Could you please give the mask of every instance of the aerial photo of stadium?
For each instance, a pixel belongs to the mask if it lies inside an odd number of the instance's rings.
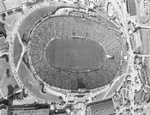
[[[51,0],[0,0],[0,98],[0,115],[85,115],[149,115],[150,84],[149,75],[150,56],[149,37],[149,24],[150,4],[149,0],[132,1],[128,0]]]

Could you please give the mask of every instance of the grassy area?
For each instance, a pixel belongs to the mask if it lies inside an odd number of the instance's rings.
[[[23,49],[22,48],[21,44],[20,44],[19,39],[16,34],[14,41],[13,49],[13,53],[14,65],[17,66],[19,60]]]
[[[17,83],[13,77],[13,75],[10,68],[9,63],[8,64],[4,58],[0,58],[0,89],[1,87],[3,94],[4,92],[4,96],[6,96],[6,97],[12,94],[12,93],[9,94],[8,90],[8,86],[10,86],[14,88],[14,91],[13,92],[17,91],[18,89],[19,91],[19,88],[15,88],[17,85]]]
[[[142,45],[142,49],[141,54],[150,54],[150,38],[149,40],[150,30],[148,29],[143,29],[140,31],[141,33]],[[146,64],[147,68],[146,72],[147,74],[147,78],[145,79],[148,79],[148,83],[150,84],[150,78],[149,80],[150,76],[150,71],[149,73],[150,69],[150,59],[147,59],[148,64],[147,62]]]
[[[46,7],[38,8],[34,11],[29,14],[23,21],[20,26],[18,30],[21,37],[23,37],[24,33],[25,34],[25,38],[26,37],[29,31],[36,22],[37,21],[41,18],[45,16],[46,14],[50,14],[54,11],[55,11],[58,6],[48,6]]]
[[[87,40],[85,40],[81,38],[77,38],[75,39],[67,39],[69,40],[63,39],[56,39],[52,41],[49,45],[46,50],[46,56],[49,63],[52,64],[53,67],[64,69],[72,70],[77,69],[75,70],[89,69],[89,70],[93,69],[97,69],[102,66],[103,66],[106,56],[105,58],[105,52],[102,46],[101,46],[97,43]]]
[[[39,82],[34,78],[32,74],[29,70],[25,65],[23,62],[20,64],[19,72],[18,70],[18,75],[19,75],[21,80],[25,87],[37,97],[41,98],[42,99],[48,100],[54,102],[58,102],[59,100],[59,98],[58,97],[51,94],[49,94],[45,93],[45,94],[41,92],[42,87],[41,86]]]

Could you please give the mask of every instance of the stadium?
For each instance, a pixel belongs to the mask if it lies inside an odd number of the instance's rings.
[[[150,115],[149,106],[150,98],[149,61],[150,53],[149,36],[150,2],[147,0],[134,1],[127,0],[121,1],[99,0],[42,0],[1,0],[0,3],[0,73],[0,108],[0,114],[5,115],[9,114],[16,115],[38,115],[115,115],[134,115],[141,114],[146,115]]]
[[[121,56],[121,42],[115,32],[106,26],[97,21],[77,16],[55,16],[44,19],[40,24],[38,24],[32,29],[28,38],[29,40],[29,46],[28,55],[30,62],[31,67],[33,72],[37,75],[46,83],[53,86],[60,88],[72,90],[85,89],[92,89],[104,86],[111,82],[117,74],[119,70],[120,66]]]
[[[123,74],[125,73],[128,63],[124,58],[127,48],[123,37],[117,25],[109,20],[107,17],[101,15],[95,16],[97,17],[87,14],[82,8],[82,11],[72,8],[68,5],[71,11],[67,9],[67,6],[63,7],[62,3],[61,5],[51,5],[41,6],[38,8],[33,9],[23,17],[16,27],[17,32],[14,35],[12,40],[13,42],[11,51],[13,56],[11,57],[13,64],[10,66],[14,66],[17,69],[12,72],[15,74],[15,78],[18,83],[19,87],[24,88],[37,103],[49,103],[51,108],[53,102],[55,106],[65,103],[61,107],[65,108],[65,107],[73,105],[76,110],[83,108],[86,109],[79,112],[86,112],[85,110],[94,105],[91,103],[96,103],[105,99],[108,99],[110,104],[112,105],[112,100],[109,100],[115,92],[119,87],[124,77]],[[115,109],[111,108],[109,113],[113,113]],[[60,9],[63,12],[59,13]],[[82,106],[79,108],[77,107]]]

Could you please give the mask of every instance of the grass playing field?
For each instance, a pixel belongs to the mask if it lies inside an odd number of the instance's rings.
[[[84,38],[66,39],[65,38],[63,39],[56,39],[52,40],[46,49],[46,57],[48,61],[51,65],[52,66],[56,68],[59,68],[63,70],[70,70],[70,71],[74,70],[78,71],[83,70],[91,70],[98,69],[104,65],[106,59],[105,52],[102,46],[95,42],[93,42],[89,40],[85,40]]]

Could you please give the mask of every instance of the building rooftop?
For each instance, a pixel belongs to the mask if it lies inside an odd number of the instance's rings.
[[[25,3],[29,1],[27,0],[0,0],[0,13],[2,13],[8,10],[10,10],[20,7]]]
[[[110,98],[111,99],[107,99],[92,103],[87,106],[90,107],[91,115],[110,115],[114,114],[114,108],[112,99]]]
[[[0,115],[7,115],[8,114],[7,109],[1,109],[0,111]]]
[[[41,109],[37,110],[19,110],[13,111],[13,115],[49,115],[49,109]]]
[[[21,7],[22,5],[21,1],[19,0],[4,0],[3,2],[6,8],[6,10],[9,10],[14,9],[18,7]]]
[[[5,4],[4,6],[3,0],[0,0],[0,13],[6,11]]]

